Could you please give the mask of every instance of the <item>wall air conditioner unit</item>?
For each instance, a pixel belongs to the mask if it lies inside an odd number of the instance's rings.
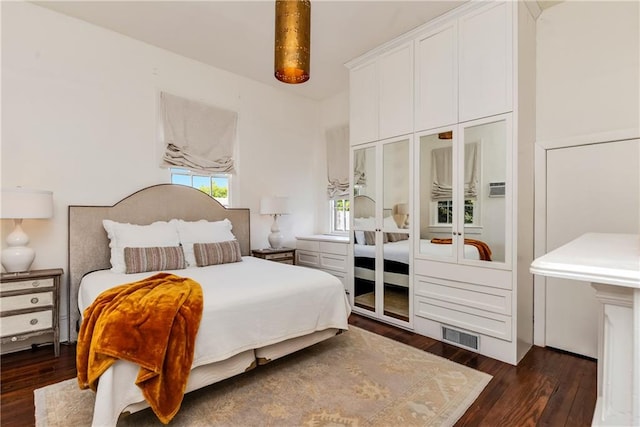
[[[489,183],[489,197],[504,197],[505,195],[505,182],[493,182]]]

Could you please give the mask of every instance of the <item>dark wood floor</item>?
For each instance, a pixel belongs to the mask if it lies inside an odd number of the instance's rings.
[[[493,378],[478,398],[456,425],[467,426],[590,426],[596,399],[596,362],[550,349],[534,347],[516,367],[444,343],[353,314],[349,320],[352,324],[492,375]],[[22,427],[34,425],[33,389],[75,377],[75,346],[61,345],[60,358],[54,358],[52,346],[46,347],[1,356],[1,427]]]

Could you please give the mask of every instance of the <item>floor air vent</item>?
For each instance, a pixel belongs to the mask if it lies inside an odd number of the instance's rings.
[[[471,350],[478,351],[479,349],[479,336],[453,329],[449,327],[442,326],[442,333],[443,341],[467,348]]]

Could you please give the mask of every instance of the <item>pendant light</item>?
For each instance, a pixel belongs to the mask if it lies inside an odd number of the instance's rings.
[[[275,0],[275,31],[274,74],[277,79],[285,83],[294,84],[306,82],[309,78],[310,62],[310,23],[311,3],[307,0]]]

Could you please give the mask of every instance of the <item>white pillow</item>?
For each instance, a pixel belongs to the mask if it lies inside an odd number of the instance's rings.
[[[203,220],[192,222],[181,220],[170,220],[177,225],[179,240],[183,247],[185,258],[189,267],[193,267],[197,266],[193,247],[194,243],[217,243],[236,239],[232,232],[232,223],[227,219],[223,219],[225,220],[212,222]]]
[[[110,240],[111,256],[110,262],[112,266],[111,270],[120,273],[125,273],[126,269],[124,254],[124,247],[161,247],[178,246],[180,242],[176,225],[174,224],[162,221],[155,222],[149,225],[138,225],[127,223],[120,223],[109,220],[103,220],[103,225]]]
[[[354,228],[358,229],[375,230],[375,217],[360,217],[358,218],[354,218]],[[364,231],[356,230],[355,235],[356,244],[365,245],[365,240]]]

